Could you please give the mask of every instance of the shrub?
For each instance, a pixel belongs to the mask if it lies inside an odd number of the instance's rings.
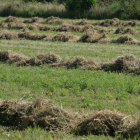
[[[66,9],[70,11],[81,12],[89,10],[92,6],[95,6],[97,0],[66,0]]]

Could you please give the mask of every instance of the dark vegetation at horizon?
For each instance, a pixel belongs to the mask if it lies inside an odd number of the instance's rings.
[[[63,18],[69,18],[74,19],[78,18],[97,19],[101,19],[112,18],[116,17],[123,20],[128,19],[140,19],[140,4],[139,0],[110,0],[112,1],[104,0],[99,0],[101,1],[94,0],[88,4],[88,3],[89,2],[85,1],[80,2],[77,5],[79,6],[75,6],[75,2],[67,0],[62,1],[62,0],[55,1],[51,1],[45,2],[48,0],[42,2],[38,2],[38,0],[31,0],[33,1],[27,0],[20,0],[22,1],[16,0],[6,1],[2,0],[0,3],[0,16],[8,16],[10,15],[20,17],[31,17],[35,16],[42,17],[57,16]],[[81,6],[83,7],[85,4],[85,8],[81,11]],[[70,8],[73,7],[73,9]]]

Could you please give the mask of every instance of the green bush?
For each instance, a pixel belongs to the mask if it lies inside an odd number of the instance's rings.
[[[95,6],[97,0],[66,0],[65,4],[66,2],[66,9],[70,11],[84,12],[88,10],[93,6]]]

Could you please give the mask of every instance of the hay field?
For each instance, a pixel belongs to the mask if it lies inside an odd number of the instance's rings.
[[[0,94],[0,139],[61,139],[98,139],[105,140],[120,139],[138,139],[140,132],[140,124],[139,120],[140,112],[140,51],[140,28],[139,21],[121,21],[115,18],[110,20],[98,21],[78,20],[68,20],[51,17],[44,19],[34,17],[30,19],[26,19],[13,17],[0,18]]]

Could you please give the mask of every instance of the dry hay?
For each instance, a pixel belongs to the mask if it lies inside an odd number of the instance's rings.
[[[75,58],[71,60],[67,60],[63,59],[58,63],[54,63],[53,62],[52,67],[61,67],[70,69],[74,68],[77,69],[75,68],[88,69],[92,69],[97,70],[101,69],[100,65],[96,62],[95,61],[94,59],[86,60],[84,57],[80,56],[76,56]]]
[[[8,29],[21,29],[26,28],[26,25],[24,23],[16,22],[10,22],[8,25]]]
[[[134,27],[135,26],[139,26],[139,22],[136,20],[132,20],[130,21],[126,21],[122,22],[122,26],[130,26]]]
[[[127,35],[122,35],[122,36],[116,39],[112,39],[111,43],[117,43],[130,44],[138,44],[139,46],[140,42],[139,41],[131,36],[126,34]]]
[[[139,120],[135,123],[136,122],[132,122],[123,129],[124,130],[120,132],[124,138],[134,138],[136,136],[138,139],[140,136],[140,117]]]
[[[79,40],[81,42],[87,42],[92,43],[94,39],[95,40],[98,39],[99,36],[96,30],[87,30]]]
[[[55,35],[51,33],[50,33],[46,34],[46,36],[41,40],[44,41],[52,41],[52,39],[53,39]]]
[[[87,24],[82,27],[82,32],[84,32],[90,29],[94,29],[94,26],[90,24]]]
[[[94,29],[98,31],[98,33],[101,33],[110,34],[115,32],[115,29],[109,29],[104,27],[102,28],[98,26],[97,25]]]
[[[17,39],[18,37],[18,33],[13,31],[3,30],[1,30],[0,33],[0,39],[7,39],[8,40],[13,39]]]
[[[98,32],[97,34],[97,30],[87,30],[84,34],[79,40],[81,42],[95,43],[99,42],[102,43],[109,43],[110,41],[110,40],[106,34],[104,34],[104,35],[99,37]]]
[[[6,51],[0,50],[0,61],[5,63],[9,63],[9,64],[21,61],[29,59],[26,57],[26,56],[18,54],[12,51]]]
[[[46,37],[46,35],[41,33],[33,33],[28,31],[26,32],[27,31],[23,32],[21,30],[18,34],[18,37],[22,39],[36,40],[41,40]]]
[[[47,24],[58,24],[59,25],[64,23],[64,21],[58,17],[50,16],[52,17],[49,17],[42,23]]]
[[[29,24],[28,29],[33,30],[40,30],[40,27],[42,27],[42,25],[38,23],[34,23],[30,25]]]
[[[53,27],[45,25],[46,26],[41,26],[40,25],[39,30],[47,31],[51,31],[55,30],[55,27]]]
[[[140,67],[140,60],[135,56],[131,54],[126,54],[122,56],[120,56],[115,60],[111,62],[105,63],[101,63],[102,70],[103,69],[106,71],[114,71],[121,72],[134,73],[139,74],[138,71],[138,70]]]
[[[82,25],[91,24],[91,23],[84,19],[79,21],[73,22],[74,25]]]
[[[1,100],[0,105],[0,121],[3,125],[10,126],[15,126],[21,129],[22,130],[26,128],[28,126],[38,126],[43,128],[48,131],[52,131],[65,130],[69,128],[70,128],[71,123],[71,119],[73,123],[73,118],[71,114],[61,109],[49,100],[50,99],[46,100],[39,99],[34,102],[30,102],[21,100]]]
[[[115,133],[123,126],[124,122],[124,120],[125,116],[117,112],[109,111],[100,111],[100,112],[95,114],[92,118],[87,119],[83,121],[78,125],[77,126],[75,129],[75,134],[78,135],[87,135],[91,133],[91,134],[96,135],[102,135],[102,134],[111,136],[115,136]]]
[[[8,18],[3,21],[6,22],[18,22],[18,19],[17,18],[13,16],[9,16]]]
[[[71,32],[75,31],[80,32],[82,29],[82,27],[74,25],[66,24],[65,24],[60,27],[58,27],[55,29],[54,30],[62,32],[71,31]]]
[[[22,22],[25,23],[32,23],[36,22],[39,23],[43,23],[43,19],[38,17],[31,17],[33,18],[26,19]]]
[[[75,36],[69,33],[65,32],[60,32],[62,33],[59,33],[52,38],[52,41],[59,41],[68,42],[66,41],[71,42],[75,42],[80,38],[77,36]]]
[[[126,28],[123,27],[116,29],[117,30],[113,33],[116,34],[140,34],[140,32],[137,31],[131,28]]]
[[[50,64],[55,63],[59,63],[57,62],[61,61],[61,58],[57,55],[53,53],[42,53],[44,54],[40,54],[36,56],[25,61],[22,61],[16,64],[19,66],[20,65],[25,65],[23,66],[27,65],[26,66],[30,65],[33,66],[37,66],[45,64],[47,64],[52,63]]]
[[[0,28],[7,28],[7,24],[6,26],[2,20],[0,23]]]
[[[121,25],[121,21],[117,18],[112,18],[114,19],[105,19],[104,21],[98,22],[93,23],[93,25],[97,25],[109,27],[107,26],[120,26]]]

